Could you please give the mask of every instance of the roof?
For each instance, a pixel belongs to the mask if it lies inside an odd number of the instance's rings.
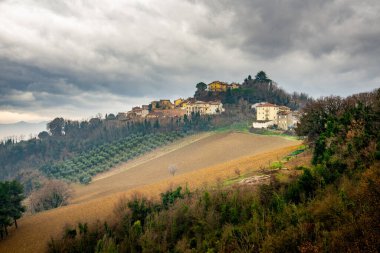
[[[276,114],[280,115],[286,115],[291,114],[291,111],[281,111]]]
[[[286,110],[290,110],[290,108],[286,106],[279,106],[280,109]]]
[[[219,101],[211,101],[207,103],[215,105],[219,105],[222,103]]]
[[[265,104],[260,104],[255,107],[279,107],[279,106],[274,104],[268,103],[263,103]]]
[[[214,81],[208,84],[209,85],[216,83],[225,85],[229,85],[225,82],[219,81]]]

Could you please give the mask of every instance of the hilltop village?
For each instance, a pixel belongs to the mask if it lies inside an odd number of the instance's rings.
[[[119,112],[116,116],[117,119],[123,121],[137,121],[147,119],[179,118],[185,116],[190,117],[193,115],[198,114],[202,116],[207,115],[222,115],[226,110],[223,105],[222,101],[218,99],[218,93],[227,93],[241,88],[241,84],[237,83],[229,83],[218,81],[214,81],[200,89],[204,92],[207,92],[212,95],[207,97],[207,101],[199,100],[194,96],[186,99],[182,98],[175,99],[172,103],[169,99],[162,99],[154,101],[146,105],[137,106],[126,112]],[[298,111],[292,111],[291,108],[270,103],[264,101],[249,105],[250,110],[256,117],[252,124],[252,128],[275,128],[286,131],[294,128],[299,121],[299,115]]]
[[[201,101],[190,97],[186,99],[180,98],[173,101],[173,103],[167,99],[162,99],[158,101],[152,101],[149,105],[145,105],[134,107],[130,111],[126,112],[119,112],[116,117],[117,119],[122,120],[151,119],[163,118],[172,117],[182,117],[185,115],[192,116],[190,115],[198,113],[201,115],[215,115],[220,114],[225,111],[222,103],[220,100],[210,101]],[[215,81],[207,85],[207,90],[213,92],[225,92],[229,89],[236,89],[240,87],[240,84],[234,83],[230,84],[223,82]]]

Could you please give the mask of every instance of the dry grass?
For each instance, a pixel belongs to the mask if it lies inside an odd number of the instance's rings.
[[[86,186],[80,185],[75,186],[76,195],[71,203],[79,203],[108,195],[113,193],[122,192],[142,186],[150,184],[173,177],[168,170],[169,166],[174,165],[177,167],[176,177],[186,173],[229,161],[246,156],[250,156],[270,151],[274,149],[294,145],[300,142],[277,137],[230,132],[210,135],[203,135],[197,138],[191,137],[170,146],[163,150],[159,150],[148,155],[138,160],[127,163],[119,167],[116,174],[112,171],[108,173],[92,183]]]
[[[157,197],[162,192],[169,188],[187,184],[192,189],[215,184],[218,180],[222,180],[236,176],[235,170],[239,169],[242,173],[255,170],[267,165],[278,157],[285,156],[297,148],[299,142],[290,141],[276,137],[270,137],[231,133],[208,136],[196,142],[190,144],[124,171],[96,181],[89,186],[77,188],[77,194],[75,204],[30,216],[23,217],[20,221],[18,231],[11,231],[10,236],[0,243],[0,252],[45,252],[48,239],[61,235],[63,228],[66,224],[75,224],[79,222],[92,222],[106,219],[111,215],[115,205],[122,196],[130,196],[137,192],[146,196]],[[174,162],[180,167],[178,173],[173,178],[167,170],[167,165]]]

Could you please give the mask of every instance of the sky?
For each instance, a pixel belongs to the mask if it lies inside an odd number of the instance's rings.
[[[74,119],[86,119],[97,114],[114,113],[128,110],[135,105],[147,104],[150,100],[193,96],[196,83],[201,81],[208,83],[215,80],[241,82],[249,75],[253,76],[262,69],[287,92],[304,92],[314,97],[334,95],[346,96],[355,93],[372,90],[380,87],[380,0],[374,0],[210,0],[131,0],[119,1],[89,0],[85,1],[73,0],[62,1],[40,0],[0,0],[0,123],[10,123],[22,120],[32,122],[49,120],[57,116]]]

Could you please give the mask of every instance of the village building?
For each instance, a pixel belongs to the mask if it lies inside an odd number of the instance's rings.
[[[131,111],[129,113],[131,117],[145,118],[146,116],[149,112],[147,109],[145,109],[138,107],[133,107]]]
[[[184,101],[181,103],[180,103],[179,107],[183,109],[187,109],[186,108],[189,102],[190,101],[186,100]]]
[[[279,112],[290,112],[291,110],[289,107],[285,106],[279,106]]]
[[[191,115],[193,112],[194,114],[199,113],[201,115],[207,114],[206,113],[207,107],[207,103],[206,103],[202,101],[197,101],[193,103],[189,103],[186,108],[187,115]]]
[[[172,109],[174,108],[174,104],[171,103],[170,100],[166,99],[162,99],[164,100],[156,101],[152,101],[151,104],[151,108],[152,110],[159,109]]]
[[[292,112],[288,111],[283,111],[279,112],[277,116],[278,116],[277,121],[277,125],[278,129],[285,130],[285,131],[292,127],[293,127],[294,123],[293,124],[293,119]]]
[[[268,128],[276,124],[276,122],[274,121],[255,121],[252,123],[252,127],[255,128],[261,129],[262,128]]]
[[[173,109],[174,107],[174,106],[171,102],[170,100],[166,99],[162,100],[160,100],[159,103],[159,108],[162,109]]]
[[[299,122],[299,112],[295,111],[282,111],[278,113],[277,125],[279,129],[286,130],[288,130],[296,127]]]
[[[277,119],[277,114],[279,111],[279,106],[273,104],[267,103],[263,104],[261,104],[256,107],[256,120],[259,121],[276,121]]]
[[[156,109],[155,108],[154,113],[160,113],[158,114],[162,117],[182,117],[186,114],[186,110],[181,108],[177,108],[173,109],[166,109],[162,110],[160,109]]]
[[[227,91],[228,87],[228,84],[224,82],[216,81],[209,83],[208,86],[208,90],[214,92],[223,92]]]
[[[175,100],[174,101],[174,106],[176,107],[180,107],[180,106],[184,101],[184,99],[180,98]]]
[[[240,84],[236,83],[232,83],[228,85],[228,88],[232,89],[236,89],[240,88]]]
[[[189,103],[186,108],[186,112],[189,116],[190,115],[193,113],[198,113],[201,115],[211,115],[220,114],[223,112],[224,112],[223,104],[219,101],[204,102],[202,101],[195,101],[197,102]]]
[[[132,111],[128,111],[127,114],[127,120],[132,120],[137,118],[137,114],[136,113]]]
[[[152,101],[150,104],[151,110],[153,110],[157,108],[158,105],[159,107],[159,101]]]
[[[295,127],[298,121],[298,116],[297,112],[292,112],[290,108],[285,106],[280,106],[272,104],[266,102],[263,102],[252,105],[254,106],[251,107],[256,108],[256,115],[257,121],[252,123],[253,128],[267,128],[276,125],[278,129],[285,130],[285,131]]]
[[[222,114],[220,113],[224,112],[223,104],[219,101],[212,101],[208,103],[209,105],[208,109],[206,113],[207,114],[212,114],[210,115],[217,114]]]
[[[126,112],[120,112],[116,115],[116,119],[123,121],[128,119],[127,114]]]
[[[261,102],[257,103],[256,103],[252,105],[251,104],[251,109],[252,109],[256,110],[257,108],[257,106],[269,103],[267,102]]]
[[[163,118],[164,116],[162,112],[159,112],[153,111],[149,113],[148,113],[146,117],[148,119],[154,119]]]

